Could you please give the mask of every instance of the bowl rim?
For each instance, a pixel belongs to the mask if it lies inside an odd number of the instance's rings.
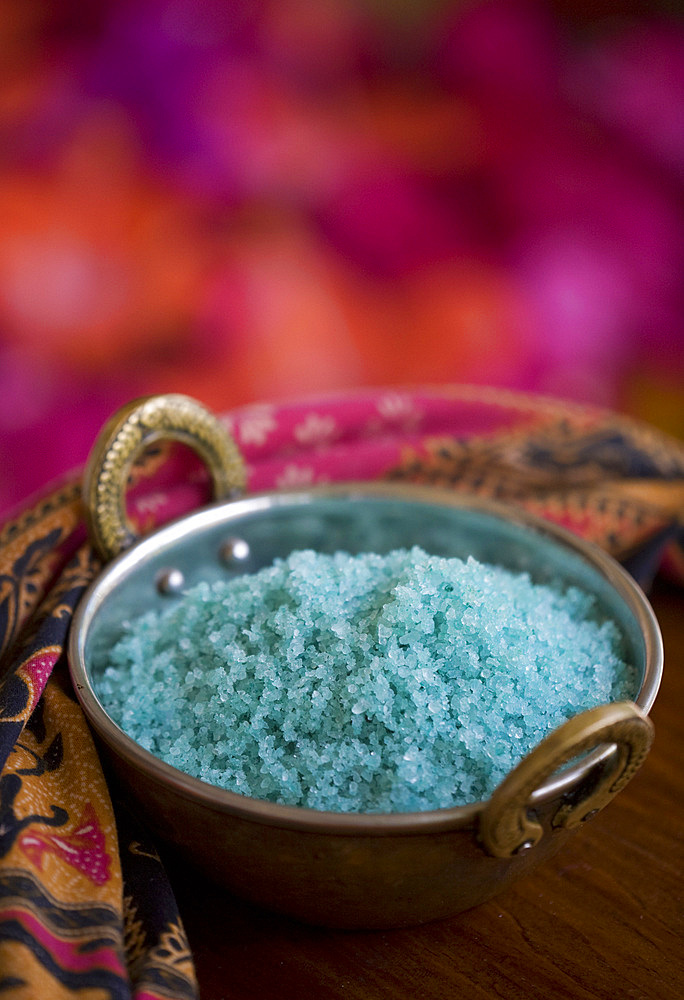
[[[128,574],[148,557],[172,549],[177,542],[196,532],[231,521],[245,513],[266,512],[271,508],[308,504],[315,500],[394,500],[471,511],[507,521],[526,532],[541,535],[582,558],[609,583],[633,615],[644,642],[645,660],[643,680],[635,702],[647,715],[655,701],[663,671],[663,642],[656,616],[643,590],[623,567],[603,549],[566,528],[515,505],[445,488],[384,480],[372,482],[323,484],[295,490],[267,490],[212,504],[178,517],[147,535],[109,563],[86,590],[73,615],[68,640],[68,664],[74,691],[91,727],[115,755],[181,797],[207,808],[267,825],[318,833],[374,836],[439,832],[474,824],[489,800],[481,800],[463,805],[415,812],[378,813],[336,812],[270,802],[214,786],[163,761],[134,741],[111,719],[94,692],[85,655],[89,626],[102,604]],[[613,751],[612,746],[598,747],[581,760],[545,781],[530,797],[530,807],[566,794],[580,784],[592,768],[608,759]]]

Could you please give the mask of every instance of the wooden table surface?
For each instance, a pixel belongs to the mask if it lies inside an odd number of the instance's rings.
[[[172,879],[195,958],[202,1000],[272,1000],[377,1000],[433,1000],[501,998],[505,1000],[623,1000],[683,1000],[684,989],[684,592],[660,583],[650,596],[664,636],[666,670],[653,713],[657,740],[642,770],[605,810],[580,830],[556,856],[490,902],[450,919],[407,930],[352,932],[312,928],[246,906],[196,875],[172,867]]]

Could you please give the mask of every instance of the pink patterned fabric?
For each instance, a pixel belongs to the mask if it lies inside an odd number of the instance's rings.
[[[630,559],[641,552],[642,580],[647,583],[660,565],[679,577],[684,574],[680,534],[684,508],[684,444],[646,425],[599,408],[488,387],[457,385],[370,390],[321,396],[280,404],[251,405],[226,413],[222,418],[248,463],[248,490],[295,489],[323,483],[391,478],[417,481],[514,502],[599,544],[630,566]],[[189,476],[181,458],[175,487],[150,492],[148,480],[133,487],[130,497],[131,514],[144,527],[152,527],[207,500],[207,472],[195,464]]]

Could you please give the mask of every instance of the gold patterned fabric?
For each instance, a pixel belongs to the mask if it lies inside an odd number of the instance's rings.
[[[63,651],[74,607],[99,566],[85,540],[79,486],[70,483],[7,524],[0,535],[0,630],[2,657],[0,700],[0,993],[17,1000],[95,998],[193,998],[196,994],[194,970],[185,935],[159,857],[121,805],[114,807],[86,721],[72,693]]]

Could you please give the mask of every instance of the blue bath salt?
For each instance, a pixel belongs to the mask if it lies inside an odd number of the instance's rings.
[[[593,597],[581,589],[534,584],[527,575],[477,561],[438,557],[416,547],[379,555],[298,551],[257,572],[191,588],[167,610],[150,612],[126,625],[94,687],[111,718],[136,742],[167,763],[212,784],[259,799],[322,810],[369,813],[419,811],[460,805],[486,798],[522,757],[562,722],[586,708],[637,695],[637,670],[623,659],[621,635],[614,621],[603,619]]]

